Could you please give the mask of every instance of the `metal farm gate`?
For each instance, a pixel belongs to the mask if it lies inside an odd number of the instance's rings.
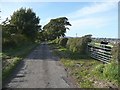
[[[101,61],[107,63],[111,60],[112,56],[112,55],[111,51],[113,46],[108,44],[94,43],[92,43],[92,42],[88,44],[88,49],[89,55],[93,58]]]

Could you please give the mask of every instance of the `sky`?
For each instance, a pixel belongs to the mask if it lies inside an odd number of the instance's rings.
[[[36,14],[36,16],[39,16],[40,20],[40,25],[44,26],[45,25],[51,20],[49,19],[54,19],[60,17],[67,17],[69,22],[73,25],[68,27],[71,29],[69,30],[67,30],[66,36],[75,37],[80,37],[88,34],[92,34],[93,37],[100,38],[118,38],[118,2],[114,2],[111,0],[111,2],[106,0],[103,0],[100,2],[96,0],[97,1],[90,1],[92,2],[86,0],[86,1],[77,2],[71,1],[73,2],[40,2],[36,1],[32,2],[28,1],[24,2],[17,2],[13,0],[8,2],[1,1],[0,6],[1,14],[0,12],[1,19],[0,23],[5,20],[5,18],[9,17],[10,19],[10,15],[12,15],[14,11],[15,11],[21,8],[21,7],[26,8],[32,8],[32,9]]]

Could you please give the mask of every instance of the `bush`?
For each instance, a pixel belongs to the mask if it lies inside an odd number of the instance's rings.
[[[92,41],[91,40],[91,37],[89,35],[85,35],[87,36],[84,36],[80,38],[72,38],[68,39],[67,46],[70,51],[74,52],[78,52],[83,54],[86,53],[87,46],[88,42]]]
[[[61,38],[59,42],[60,45],[64,47],[66,47],[66,46],[68,39],[69,38]]]
[[[15,34],[17,35],[12,36],[13,43],[14,41],[16,45],[19,45],[20,43],[24,43],[28,41],[28,40],[25,36],[20,34]]]
[[[77,50],[79,45],[78,44],[80,40],[80,38],[70,38],[67,43],[67,46],[70,51],[74,52],[78,52],[78,50]]]
[[[4,40],[6,41],[2,42],[2,49],[3,49],[7,48],[5,49],[9,48],[17,46],[16,45],[16,43],[14,41],[10,40]]]
[[[74,38],[69,38],[66,45],[67,47],[67,49],[68,47],[71,52],[73,47],[74,47],[74,45],[73,41],[74,43]]]
[[[59,44],[60,39],[58,38],[54,40],[54,43]]]
[[[12,48],[16,46],[18,46],[24,43],[28,42],[28,40],[25,36],[20,34],[15,34],[17,35],[12,35],[8,38],[10,39],[3,37],[2,39],[2,43],[3,49]]]
[[[70,39],[66,38],[60,38],[55,40],[54,42],[64,47],[67,47],[70,51],[79,53],[84,54],[85,54],[87,50],[86,51],[88,42],[92,41],[91,40],[91,35],[85,35],[85,36],[78,38],[68,38]]]

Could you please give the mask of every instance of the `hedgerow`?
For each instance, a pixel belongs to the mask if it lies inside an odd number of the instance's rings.
[[[88,41],[89,43],[91,41],[91,37],[88,36],[90,35],[88,35],[78,38],[72,38],[68,39],[67,46],[68,49],[73,52],[78,52],[83,54],[86,53]]]

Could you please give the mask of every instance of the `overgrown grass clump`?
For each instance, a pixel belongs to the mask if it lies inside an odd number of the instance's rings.
[[[92,71],[92,72],[94,76],[98,76],[100,80],[101,79],[104,79],[114,83],[117,85],[119,83],[120,84],[118,72],[119,68],[118,70],[118,64],[114,62],[110,62],[112,63],[105,64],[101,64],[96,66]]]
[[[105,66],[103,70],[103,76],[106,78],[110,81],[116,81],[117,82],[119,77],[118,74],[118,64],[113,62],[112,62],[108,64],[105,64]]]

